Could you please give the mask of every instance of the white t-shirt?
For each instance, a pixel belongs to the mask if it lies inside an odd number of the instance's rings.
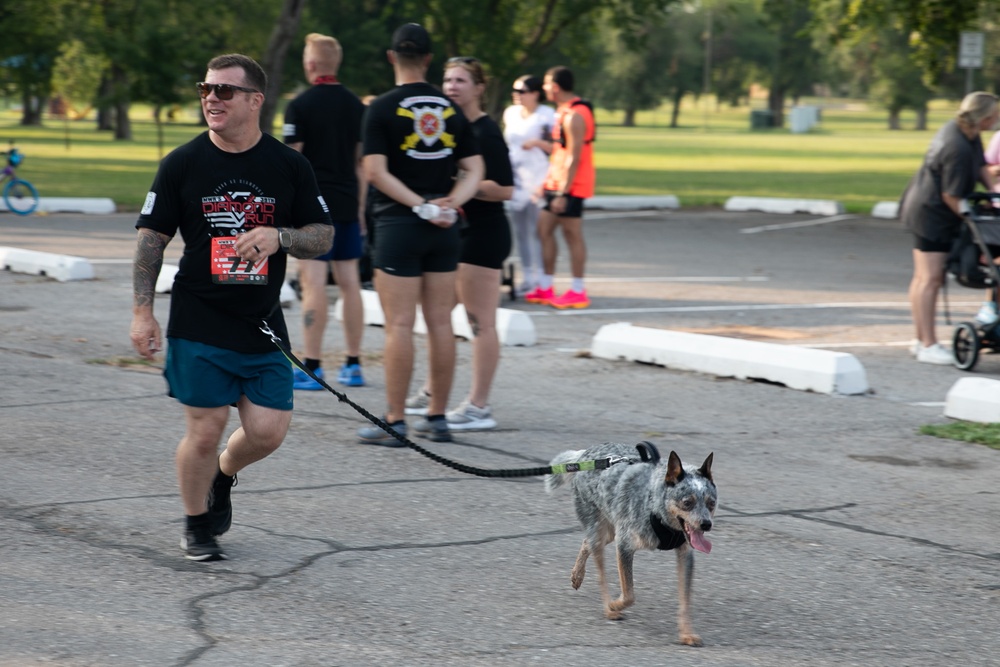
[[[554,110],[549,106],[539,105],[531,115],[523,118],[520,104],[506,108],[503,115],[504,137],[509,149],[510,160],[514,174],[514,193],[510,203],[515,209],[520,210],[527,206],[533,193],[538,190],[544,181],[549,165],[549,155],[539,148],[524,149],[523,144],[527,141],[534,139],[550,138],[555,116]]]
[[[988,165],[1000,164],[1000,130],[993,133],[993,135],[984,153],[985,158]],[[999,179],[994,188],[994,192],[1000,192],[1000,181]]]

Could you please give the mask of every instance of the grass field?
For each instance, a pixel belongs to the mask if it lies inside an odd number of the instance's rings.
[[[822,122],[807,134],[792,134],[786,129],[750,130],[750,107],[713,109],[709,113],[692,101],[679,118],[683,127],[670,129],[668,108],[638,114],[637,127],[621,128],[622,113],[598,111],[599,135],[595,145],[599,194],[674,194],[684,206],[720,206],[733,195],[832,199],[841,201],[851,212],[868,213],[875,201],[896,200],[921,159],[934,131],[951,116],[954,102],[935,104],[930,119],[930,132],[886,130],[886,112],[841,100],[822,100]],[[122,211],[138,211],[160,159],[155,126],[148,108],[137,106],[131,111],[135,139],[130,142],[115,142],[109,133],[96,131],[92,118],[79,121],[46,120],[44,127],[21,127],[17,110],[0,108],[0,148],[12,138],[27,157],[19,173],[34,183],[42,196],[111,197]],[[193,106],[179,114],[177,121],[165,124],[164,146],[166,152],[203,130],[196,123],[198,108]],[[903,117],[904,126],[912,127],[913,117]]]

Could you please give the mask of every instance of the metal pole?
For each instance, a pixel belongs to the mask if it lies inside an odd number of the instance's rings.
[[[705,43],[705,57],[703,79],[703,87],[704,109],[703,124],[706,131],[708,126],[709,104],[709,96],[711,85],[711,62],[712,40],[712,12],[710,8],[706,8],[707,20]]]
[[[966,81],[965,94],[967,95],[973,92],[973,68],[969,67],[966,70]]]

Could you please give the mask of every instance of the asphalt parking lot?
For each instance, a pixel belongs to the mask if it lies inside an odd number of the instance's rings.
[[[412,451],[359,446],[352,435],[364,418],[328,394],[298,394],[290,435],[278,453],[244,472],[234,493],[235,527],[223,538],[231,560],[207,565],[184,561],[177,546],[182,518],[173,467],[173,448],[183,432],[183,412],[167,397],[157,369],[137,366],[128,341],[134,215],[0,217],[0,245],[77,255],[93,261],[96,279],[69,283],[0,271],[0,531],[0,665],[606,665],[994,665],[1000,645],[992,620],[1000,609],[1000,451],[917,435],[919,425],[947,421],[941,411],[948,389],[966,372],[916,363],[907,351],[912,334],[906,294],[911,269],[909,240],[895,221],[855,216],[787,216],[685,210],[668,212],[594,213],[587,221],[589,310],[559,313],[513,300],[501,305],[530,312],[539,340],[534,347],[504,348],[491,402],[500,428],[426,448],[471,465],[492,468],[536,467],[560,452],[609,441],[650,441],[694,464],[712,452],[720,496],[711,554],[697,556],[692,616],[705,647],[696,649],[677,644],[674,557],[649,551],[635,557],[636,603],[619,623],[603,619],[593,567],[578,592],[568,582],[581,537],[569,495],[548,497],[539,478],[501,480],[462,475]],[[851,352],[864,365],[872,391],[862,396],[831,396],[650,366],[588,358],[586,351],[600,325],[620,322]],[[368,386],[350,392],[351,398],[376,413],[382,408],[381,329],[368,327],[365,340]],[[955,286],[948,292],[953,321],[972,317],[982,295]],[[469,344],[462,341],[454,399],[468,387]],[[325,351],[333,361],[342,354],[340,331],[331,325]],[[986,354],[974,374],[997,378],[1000,359]],[[301,339],[297,303],[286,311],[293,343]],[[156,311],[165,323],[168,296],[161,296]],[[952,328],[941,318],[940,336],[947,341]]]

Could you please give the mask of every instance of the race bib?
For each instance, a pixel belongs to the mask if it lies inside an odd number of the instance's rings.
[[[243,284],[266,285],[268,281],[268,258],[264,258],[255,263],[244,260],[236,253],[235,247],[236,237],[213,237],[211,251],[211,273],[213,282],[217,284]]]

